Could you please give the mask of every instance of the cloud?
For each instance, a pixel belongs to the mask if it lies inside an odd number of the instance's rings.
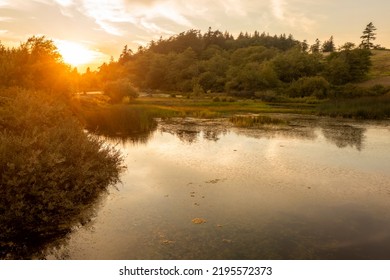
[[[79,9],[82,13],[89,17],[94,19],[97,24],[106,32],[113,35],[121,36],[124,32],[115,23],[133,23],[137,22],[131,14],[127,13],[126,8],[123,1],[119,0],[82,0]]]
[[[74,2],[73,0],[54,0],[54,2],[55,2],[62,6],[67,7],[71,6],[75,3]]]
[[[315,21],[307,16],[302,10],[294,9],[294,7],[302,7],[302,0],[290,0],[288,4],[286,0],[270,0],[270,6],[272,14],[276,19],[289,26],[296,29],[302,29],[307,32],[310,30],[315,23]]]
[[[10,17],[0,17],[0,22],[10,22],[14,21],[14,18]]]
[[[284,3],[285,4],[283,0],[271,0],[271,7],[273,15],[278,19],[282,20],[285,19],[284,7]]]

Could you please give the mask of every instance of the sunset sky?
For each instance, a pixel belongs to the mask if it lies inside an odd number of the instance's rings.
[[[317,37],[322,42],[333,36],[337,46],[349,41],[359,44],[359,39],[365,26],[372,21],[377,28],[377,39],[375,43],[390,48],[390,1],[386,0],[357,1],[351,0],[247,0],[240,1],[230,0],[189,0],[185,1],[175,0],[26,0],[0,0],[0,41],[7,46],[15,46],[34,35],[44,35],[55,42],[66,61],[83,69],[87,65],[95,67],[109,60],[112,55],[116,60],[125,44],[135,52],[140,45],[145,45],[152,40],[158,40],[161,36],[165,38],[190,29],[198,29],[204,32],[210,27],[223,31],[227,30],[236,36],[241,31],[252,33],[256,30],[272,34],[290,33],[298,40],[307,40],[311,45]]]

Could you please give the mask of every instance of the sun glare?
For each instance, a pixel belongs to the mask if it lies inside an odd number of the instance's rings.
[[[75,66],[84,65],[93,62],[97,59],[97,53],[80,44],[72,42],[66,41],[56,41],[56,45],[59,51],[63,58],[64,62],[73,65],[71,66]]]

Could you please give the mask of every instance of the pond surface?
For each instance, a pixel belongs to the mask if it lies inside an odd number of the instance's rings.
[[[289,116],[289,126],[269,127],[262,129],[233,128],[226,120],[210,120],[180,119],[167,122],[160,121],[156,131],[146,139],[121,142],[117,145],[126,157],[127,170],[122,177],[122,181],[103,198],[97,209],[96,216],[90,223],[74,231],[63,245],[47,254],[47,258],[72,259],[390,259],[390,125],[382,123],[342,121],[333,119]]]

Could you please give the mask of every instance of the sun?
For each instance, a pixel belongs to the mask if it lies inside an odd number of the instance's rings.
[[[65,63],[67,63],[73,66],[85,65],[86,64],[93,62],[97,59],[98,55],[99,54],[95,51],[91,50],[84,46],[78,43],[68,41],[60,40],[59,40],[55,42],[55,43]]]

